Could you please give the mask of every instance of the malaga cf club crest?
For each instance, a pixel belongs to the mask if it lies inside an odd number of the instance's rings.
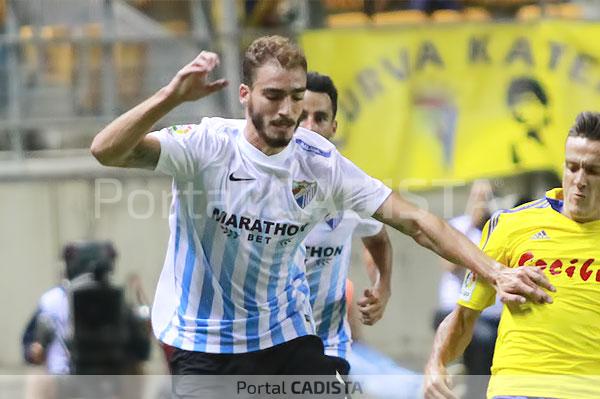
[[[293,181],[292,186],[292,192],[295,200],[300,207],[304,208],[311,202],[315,195],[317,190],[317,182],[299,181]]]
[[[331,229],[331,230],[335,230],[340,223],[343,217],[343,211],[340,211],[333,215],[328,215],[325,220],[325,221]]]

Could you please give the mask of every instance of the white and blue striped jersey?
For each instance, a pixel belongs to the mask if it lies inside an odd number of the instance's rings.
[[[342,211],[328,217],[314,228],[305,240],[306,254],[306,274],[310,290],[310,300],[317,334],[323,341],[326,355],[346,358],[352,344],[350,329],[347,318],[346,295],[346,283],[351,255],[351,246],[353,234],[359,237],[372,236],[380,232],[383,227],[382,223],[370,218],[362,218],[352,211]]]
[[[243,353],[267,348],[301,336],[315,333],[304,266],[305,251],[302,242],[312,228],[328,214],[340,209],[351,209],[364,216],[372,215],[390,193],[390,189],[367,175],[338,153],[334,146],[317,134],[299,127],[288,146],[278,154],[267,156],[247,141],[244,135],[245,120],[230,120],[219,118],[204,118],[199,125],[176,126],[151,133],[160,140],[161,152],[156,169],[173,176],[173,197],[169,221],[171,234],[163,269],[159,279],[152,314],[153,329],[160,341],[181,349],[214,353]]]

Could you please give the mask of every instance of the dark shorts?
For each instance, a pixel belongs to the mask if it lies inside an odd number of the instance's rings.
[[[245,381],[250,376],[258,376],[251,379],[255,385],[270,383],[281,378],[275,376],[304,376],[299,378],[313,378],[308,376],[325,376],[333,381],[340,363],[325,355],[322,341],[318,336],[309,335],[294,339],[285,343],[266,349],[252,352],[236,354],[219,354],[189,351],[174,348],[170,357],[170,368],[173,375],[173,398],[223,398],[230,397],[243,398],[237,392],[232,392],[241,381]]]
[[[189,351],[174,348],[170,357],[170,367],[173,375],[334,375],[339,364],[332,361],[330,357],[324,355],[324,349],[321,339],[313,335],[307,335],[266,349],[252,352],[236,354],[219,354]]]
[[[327,356],[333,364],[333,365],[338,373],[343,376],[348,376],[350,371],[350,366],[349,362],[345,359],[340,357],[332,356]]]

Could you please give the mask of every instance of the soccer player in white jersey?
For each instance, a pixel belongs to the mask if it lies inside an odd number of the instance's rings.
[[[412,237],[419,243],[455,263],[463,264],[490,281],[506,301],[525,301],[524,295],[538,301],[551,300],[537,284],[550,288],[543,274],[533,268],[514,270],[506,268],[486,256],[466,238],[437,217],[414,206],[342,157],[331,143],[319,135],[298,127],[306,84],[306,60],[300,49],[288,39],[277,35],[256,39],[245,52],[242,69],[243,81],[239,88],[239,98],[245,109],[245,120],[205,118],[198,124],[171,127],[148,133],[160,119],[183,102],[197,100],[227,86],[224,79],[210,81],[207,76],[220,63],[217,54],[204,51],[180,70],[168,84],[145,101],[114,120],[97,134],[91,146],[91,153],[103,164],[109,166],[148,168],[173,175],[173,197],[170,220],[171,235],[163,269],[158,283],[152,314],[153,328],[160,341],[176,348],[171,359],[171,370],[177,374],[335,374],[331,361],[324,356],[322,342],[316,335],[308,295],[309,290],[302,264],[305,257],[302,242],[311,229],[335,209],[352,210],[365,217],[370,215]]]
[[[362,218],[350,210],[342,210],[330,215],[313,229],[305,240],[306,252],[306,274],[310,289],[310,299],[317,333],[323,341],[326,355],[330,356],[338,368],[341,375],[349,374],[350,365],[346,359],[351,346],[351,333],[347,318],[346,299],[346,282],[351,254],[352,235],[361,237],[367,251],[377,270],[369,270],[369,277],[374,276],[373,287],[366,289],[362,298],[358,301],[362,322],[371,325],[378,321],[382,316],[391,293],[391,274],[392,250],[389,237],[382,223],[371,218]],[[306,91],[300,126],[316,132],[330,141],[337,130],[337,90],[330,77],[310,71],[307,75]]]

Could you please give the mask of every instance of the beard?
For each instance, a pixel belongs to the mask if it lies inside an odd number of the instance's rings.
[[[283,136],[281,137],[272,137],[267,134],[266,128],[266,124],[264,116],[258,113],[255,113],[251,100],[248,104],[248,112],[251,120],[256,129],[259,137],[270,147],[277,148],[286,147],[291,140],[292,136],[288,137]],[[276,125],[294,124],[294,133],[300,124],[300,117],[295,122],[291,120],[281,120],[281,119],[274,121]]]

